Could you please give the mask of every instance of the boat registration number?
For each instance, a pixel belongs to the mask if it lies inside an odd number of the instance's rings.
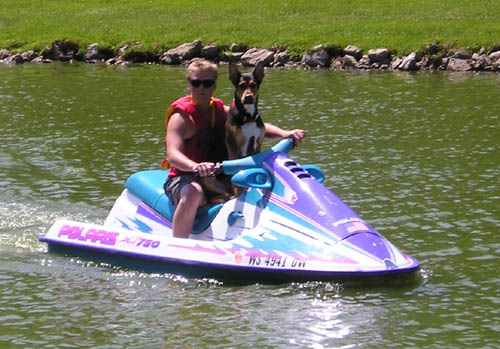
[[[256,266],[261,266],[281,268],[289,267],[294,268],[306,268],[306,261],[299,260],[294,258],[292,259],[285,257],[269,255],[264,257],[258,256],[250,256],[249,261],[249,265]]]

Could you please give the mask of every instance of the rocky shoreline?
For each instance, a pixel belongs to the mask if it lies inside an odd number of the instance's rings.
[[[4,49],[0,49],[0,64],[49,63],[56,61],[69,62],[79,61],[94,64],[118,65],[141,64],[158,64],[175,65],[184,64],[194,58],[201,57],[217,62],[238,62],[246,66],[254,66],[259,62],[268,67],[345,70],[437,71],[435,70],[468,72],[481,71],[500,72],[500,46],[496,46],[491,49],[480,48],[475,52],[465,49],[454,49],[438,44],[431,44],[420,50],[405,56],[398,56],[385,47],[365,50],[349,44],[346,48],[319,45],[300,55],[289,54],[286,48],[275,48],[271,49],[250,47],[238,43],[227,46],[205,45],[200,41],[185,43],[163,52],[152,52],[144,49],[141,44],[125,45],[116,50],[94,43],[83,49],[76,43],[68,40],[58,40],[39,52],[31,50],[20,54]]]

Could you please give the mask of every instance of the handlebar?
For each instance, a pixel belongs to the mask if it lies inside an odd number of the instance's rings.
[[[249,156],[238,159],[231,160],[227,160],[220,162],[216,163],[214,170],[209,176],[216,175],[222,173],[228,175],[232,175],[236,173],[241,170],[253,168],[261,167],[264,160],[270,156],[276,153],[287,153],[295,146],[294,142],[291,138],[287,138],[280,141],[268,150]],[[198,175],[198,171],[193,171],[192,174]]]
[[[270,156],[276,153],[288,153],[294,146],[294,142],[291,138],[283,139],[266,151],[242,158],[233,160],[227,160],[222,162],[222,169],[225,174],[230,175],[234,174],[239,171],[245,169],[252,168],[261,167],[263,161]]]

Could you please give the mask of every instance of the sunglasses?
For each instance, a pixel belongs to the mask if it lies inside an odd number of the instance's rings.
[[[201,85],[205,88],[209,88],[213,86],[215,84],[215,80],[213,79],[200,80],[198,79],[188,79],[189,83],[195,88],[197,88],[201,86]]]

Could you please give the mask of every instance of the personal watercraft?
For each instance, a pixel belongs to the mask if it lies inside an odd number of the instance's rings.
[[[113,206],[103,225],[84,223],[68,220],[59,220],[39,239],[53,249],[73,253],[89,253],[114,260],[138,262],[154,269],[193,277],[266,282],[276,282],[384,278],[412,275],[419,267],[419,261],[401,252],[364,220],[323,184],[324,175],[317,165],[299,165],[287,155],[293,147],[293,140],[285,139],[263,152],[240,159],[224,161],[221,170],[230,177],[233,184],[243,189],[240,195],[226,202],[203,207],[199,211],[189,240],[172,237],[172,219],[174,208],[162,189],[169,170],[151,170],[138,172],[128,177],[123,191]]]

